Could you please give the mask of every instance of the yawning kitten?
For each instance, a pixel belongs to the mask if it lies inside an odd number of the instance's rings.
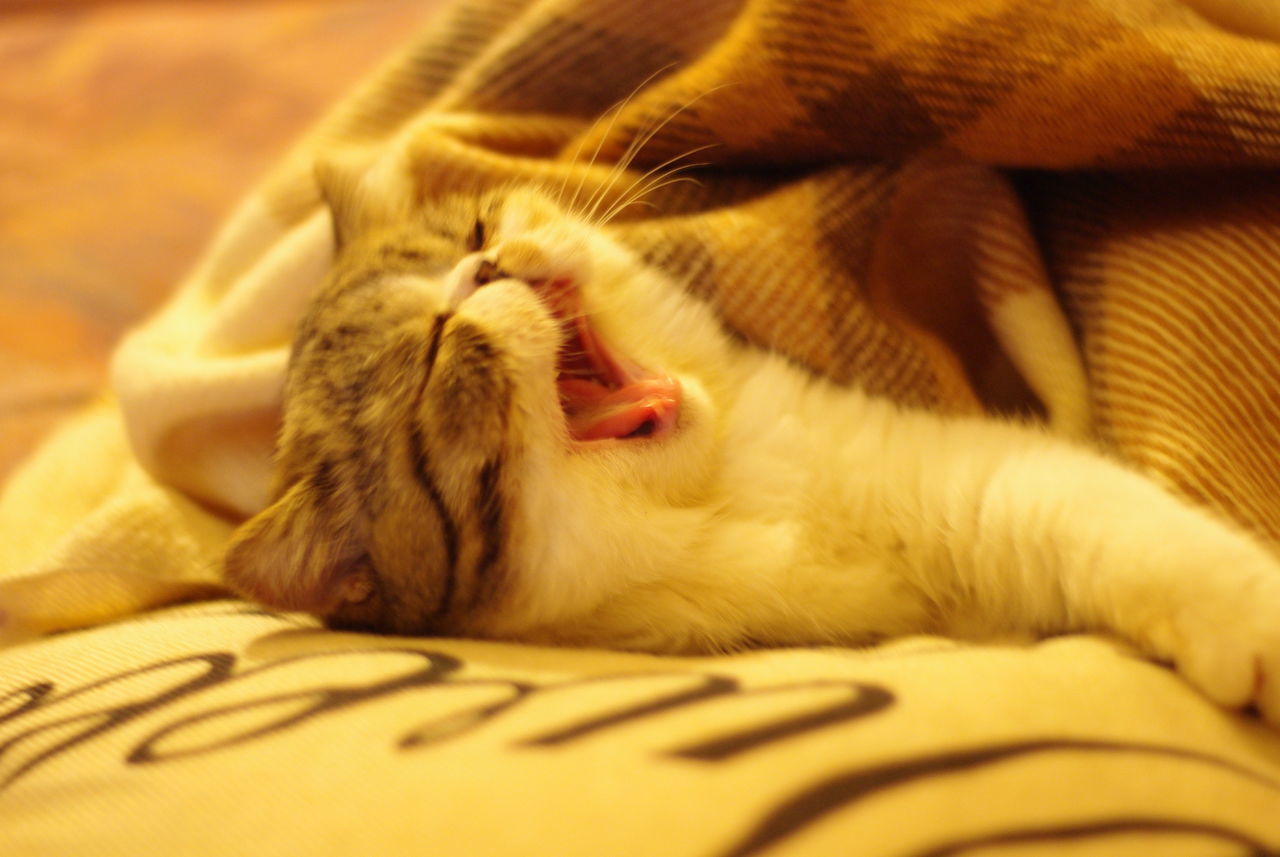
[[[1280,724],[1280,566],[1263,546],[1104,457],[1026,425],[913,411],[815,378],[781,357],[748,347],[725,333],[711,309],[585,220],[531,188],[454,199],[413,214],[374,202],[379,195],[332,171],[324,180],[340,246],[336,267],[299,328],[288,378],[276,502],[241,528],[226,558],[226,576],[242,593],[272,606],[310,611],[341,627],[678,652],[714,652],[748,645],[858,643],[911,632],[982,636],[1092,630],[1117,633],[1177,668],[1219,704],[1256,704],[1270,721]]]

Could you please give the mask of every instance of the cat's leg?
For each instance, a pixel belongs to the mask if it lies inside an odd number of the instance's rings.
[[[1280,725],[1280,562],[1255,539],[1167,493],[1153,482],[1086,451],[1066,446],[1037,444],[1004,456],[977,486],[977,503],[964,512],[952,507],[946,530],[962,599],[988,628],[1012,627],[1041,632],[1096,630],[1116,633],[1173,665],[1208,696],[1229,708],[1255,704],[1269,721]]]

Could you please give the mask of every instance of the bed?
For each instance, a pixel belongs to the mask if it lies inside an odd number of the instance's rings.
[[[60,424],[10,475],[0,506],[0,580],[98,582],[136,574],[182,587],[215,583],[220,553],[235,525],[266,503],[283,365],[292,324],[332,258],[329,224],[312,176],[316,159],[355,147],[399,166],[420,196],[515,179],[594,175],[583,162],[615,163],[636,139],[641,171],[697,149],[699,182],[654,189],[657,211],[621,219],[619,231],[689,279],[747,341],[782,351],[815,372],[943,412],[1016,412],[1099,442],[1167,486],[1275,543],[1280,536],[1280,399],[1280,302],[1280,17],[1262,5],[1138,0],[1100,5],[980,0],[886,4],[739,2],[634,5],[606,0],[475,0],[436,10],[428,4],[270,4],[14,7],[0,22],[55,79],[87,66],[117,71],[86,76],[84,115],[95,116],[94,86],[133,88],[166,78],[84,60],[122,49],[148,70],[177,68],[183,31],[220,87],[197,115],[252,129],[211,179],[162,180],[191,169],[155,155],[175,138],[119,119],[116,154],[153,167],[132,181],[105,154],[81,168],[107,196],[118,186],[147,195],[111,205],[68,180],[93,216],[5,223],[12,278],[31,278],[5,298],[64,342],[59,356],[39,362],[40,337],[9,339],[27,372],[8,382],[14,438]],[[0,648],[0,850],[7,855],[117,854],[762,855],[1196,855],[1280,853],[1280,735],[1251,713],[1219,711],[1168,669],[1095,635],[987,646],[922,635],[867,648],[769,649],[694,659],[327,631],[312,619],[221,596],[135,614],[96,588],[80,628]],[[137,274],[103,314],[83,276],[107,263]],[[381,65],[280,155],[272,153],[346,81],[385,52]],[[38,22],[77,33],[79,49],[29,37]],[[749,274],[780,258],[795,275],[782,284]],[[185,106],[178,76],[148,99]],[[34,165],[38,160],[12,125],[5,145]],[[137,244],[134,221],[157,225],[156,242]],[[191,244],[224,218],[201,255]],[[227,213],[240,185],[271,166]],[[100,360],[125,327],[104,379]],[[60,317],[79,300],[87,323]]]

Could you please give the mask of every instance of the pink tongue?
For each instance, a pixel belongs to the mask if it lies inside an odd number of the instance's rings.
[[[571,435],[577,440],[594,440],[626,437],[636,433],[649,423],[643,434],[658,434],[672,425],[677,417],[681,391],[677,379],[666,377],[649,377],[636,380],[616,390],[610,390],[594,381],[579,379],[561,379],[558,386],[566,414]]]

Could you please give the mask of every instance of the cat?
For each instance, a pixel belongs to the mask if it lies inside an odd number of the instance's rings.
[[[1083,631],[1115,634],[1175,668],[1216,703],[1235,708],[1251,705],[1280,726],[1280,564],[1264,545],[1089,447],[1055,437],[1034,424],[918,411],[825,380],[728,334],[710,306],[618,242],[602,224],[532,185],[456,196],[419,210],[388,202],[372,177],[333,167],[319,171],[339,248],[333,270],[299,327],[288,372],[274,504],[241,526],[226,554],[225,577],[239,593],[273,607],[311,612],[336,627],[402,634],[449,635],[666,653],[724,652],[750,646],[860,644],[921,631],[976,639]]]

